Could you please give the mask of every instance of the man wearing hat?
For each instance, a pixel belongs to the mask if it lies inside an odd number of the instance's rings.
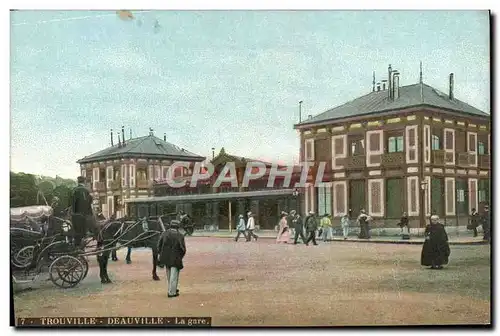
[[[245,221],[243,214],[240,214],[238,217],[238,222],[236,227],[237,233],[235,240],[237,242],[241,234],[244,236],[246,241],[248,241],[249,240],[245,232],[246,228]]]
[[[309,211],[309,213],[305,221],[306,231],[308,235],[308,237],[305,242],[306,246],[307,245],[312,241],[314,245],[318,245],[315,238],[316,236],[316,231],[318,227],[318,225],[316,217],[313,211]]]
[[[180,270],[184,269],[182,260],[186,253],[186,247],[184,237],[178,230],[179,228],[179,221],[174,220],[170,222],[170,226],[162,234],[158,243],[158,251],[159,255],[158,260],[160,265],[164,265],[166,270],[168,290],[168,297],[170,298],[179,296],[178,283]]]
[[[92,208],[92,197],[84,184],[86,179],[80,175],[77,179],[78,184],[72,191],[70,205],[71,203],[71,210],[72,216],[71,220],[74,232],[74,242],[76,246],[79,246],[82,240],[85,236],[88,230],[92,231],[95,237],[97,237],[98,231]]]
[[[294,237],[294,244],[297,244],[297,242],[300,235],[300,239],[301,238],[303,243],[307,242],[306,241],[303,231],[303,223],[302,219],[298,213],[294,210],[293,209],[290,213],[291,221],[295,232]]]
[[[250,211],[247,213],[248,219],[246,227],[246,228],[248,232],[247,235],[247,241],[251,241],[252,236],[257,242],[258,236],[254,233],[255,227],[255,220],[251,211]]]
[[[484,234],[483,239],[485,241],[489,242],[491,238],[491,219],[489,211],[489,206],[485,204],[483,213],[481,217],[481,222]]]

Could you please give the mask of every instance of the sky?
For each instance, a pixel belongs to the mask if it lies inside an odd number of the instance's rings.
[[[424,82],[444,92],[448,92],[448,74],[455,73],[455,97],[489,113],[490,109],[489,13],[485,11],[133,11],[135,19],[128,21],[121,20],[114,11],[11,11],[11,170],[69,178],[79,175],[77,160],[110,145],[110,129],[118,130],[125,125],[127,138],[131,129],[134,137],[147,135],[151,126],[160,139],[167,133],[167,141],[200,155],[211,157],[211,147],[223,148],[231,154],[283,163],[298,162],[299,136],[293,125],[299,121],[298,102],[302,100],[302,117],[316,115],[371,91],[373,70],[378,80],[386,79],[388,64],[400,72],[400,86],[418,83],[419,63],[423,62]]]

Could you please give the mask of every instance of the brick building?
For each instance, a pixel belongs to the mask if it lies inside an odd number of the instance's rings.
[[[313,117],[294,126],[300,132],[301,144],[301,161],[327,161],[328,184],[317,188],[309,185],[304,192],[303,209],[306,213],[310,209],[322,214],[331,205],[333,216],[338,218],[351,208],[356,216],[360,209],[366,209],[369,214],[374,217],[376,226],[394,226],[404,211],[409,214],[412,227],[423,226],[428,215],[434,212],[452,222],[459,221],[464,225],[472,208],[481,209],[485,203],[489,203],[491,170],[490,163],[490,115],[457,99],[453,94],[454,79],[451,73],[449,79],[449,93],[443,93],[422,82],[406,86],[399,87],[399,73],[389,66],[387,79],[376,85],[374,79],[372,92]]]
[[[125,139],[124,127],[122,128],[121,137],[117,134],[118,140],[115,144],[113,140],[113,134],[111,130],[111,146],[77,161],[80,165],[81,175],[86,177],[89,189],[106,217],[115,214],[121,218],[125,213],[126,200],[131,199],[148,197],[153,195],[153,182],[167,177],[169,166],[175,161],[190,162],[201,162],[206,158],[190,152],[166,141],[166,134],[162,140],[154,135],[152,129],[147,136]],[[189,169],[181,168],[173,172],[174,177],[181,177],[192,173]]]

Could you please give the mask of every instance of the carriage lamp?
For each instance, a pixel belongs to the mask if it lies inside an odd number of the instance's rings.
[[[296,197],[300,194],[299,193],[298,189],[295,189],[292,194],[295,198]]]

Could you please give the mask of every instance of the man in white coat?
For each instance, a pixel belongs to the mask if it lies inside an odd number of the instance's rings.
[[[252,213],[250,212],[248,212],[247,217],[248,215],[248,219],[246,228],[248,232],[247,235],[247,241],[251,241],[252,236],[256,241],[258,238],[258,236],[254,233],[255,227],[255,221]]]

